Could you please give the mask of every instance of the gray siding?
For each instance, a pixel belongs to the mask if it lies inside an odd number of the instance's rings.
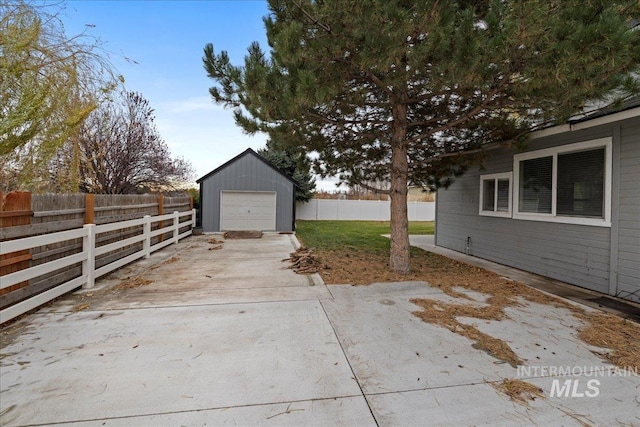
[[[617,295],[624,298],[640,301],[640,118],[637,118],[632,126],[625,126],[621,128],[620,170],[619,181],[619,213],[617,259]]]
[[[252,154],[248,152],[210,176],[201,181],[201,193],[202,227],[204,232],[220,231],[220,199],[221,191],[273,191],[277,192],[276,201],[276,231],[293,231],[294,184],[280,173]]]
[[[611,259],[618,260],[618,295],[640,290],[640,225],[638,184],[640,180],[640,119],[634,118],[615,125],[605,125],[594,128],[537,139],[530,141],[527,151],[531,151],[605,137],[613,137],[613,157],[619,156],[620,171],[613,170],[613,174],[620,173],[619,242],[619,251],[611,248],[611,238],[612,228],[482,216],[478,214],[480,175],[513,171],[513,155],[517,152],[510,150],[497,150],[487,159],[482,170],[474,169],[459,178],[447,189],[438,191],[436,210],[436,245],[464,252],[467,237],[471,238],[470,253],[475,256],[546,276],[604,293],[609,293]],[[613,216],[618,215],[618,209],[614,205]],[[619,197],[611,197],[615,202]]]

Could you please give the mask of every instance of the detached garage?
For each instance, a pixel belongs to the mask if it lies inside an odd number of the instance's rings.
[[[295,182],[250,148],[196,181],[200,186],[201,223],[204,232],[213,232],[235,230],[293,231],[295,227]]]

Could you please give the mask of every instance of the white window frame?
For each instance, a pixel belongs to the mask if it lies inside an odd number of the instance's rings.
[[[512,205],[513,183],[512,172],[506,172],[504,173],[499,173],[480,175],[479,215],[484,216],[502,217],[511,218],[512,216]],[[498,180],[508,180],[509,184],[508,205],[508,211],[497,211],[498,195]],[[493,180],[495,184],[494,191],[494,206],[493,211],[483,210],[484,202],[484,182]]]
[[[612,145],[612,137],[606,137],[583,142],[534,151],[514,155],[513,176],[513,197],[514,205],[512,217],[515,219],[554,222],[607,227],[611,226]],[[605,148],[604,187],[604,218],[592,218],[573,216],[560,216],[556,215],[557,203],[557,158],[559,154],[593,150],[599,148]],[[520,212],[519,197],[520,161],[533,159],[552,156],[552,213],[538,213]]]

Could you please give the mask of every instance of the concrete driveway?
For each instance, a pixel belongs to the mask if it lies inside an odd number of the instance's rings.
[[[580,367],[576,376],[553,378],[543,371],[523,373],[472,347],[470,341],[447,330],[423,322],[411,313],[418,308],[408,301],[415,297],[451,299],[423,282],[375,284],[364,288],[342,285],[325,286],[318,276],[297,276],[281,262],[298,244],[293,235],[269,234],[258,240],[227,240],[220,249],[208,242],[213,236],[193,236],[113,274],[94,289],[81,291],[59,300],[3,329],[0,368],[0,425],[226,425],[640,425],[640,377],[619,372],[603,374],[609,367],[575,336],[579,321],[567,310],[528,303],[509,310],[509,320],[484,322],[478,328],[508,342],[530,367]],[[522,378],[542,388],[545,396],[525,405],[511,400],[491,386],[505,378]],[[551,397],[556,378],[562,386],[568,379],[577,392]],[[589,397],[583,393],[589,379],[598,379],[598,396]],[[140,287],[126,286],[139,277],[152,282]]]

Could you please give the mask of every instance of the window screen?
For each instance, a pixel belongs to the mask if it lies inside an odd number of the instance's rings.
[[[520,161],[519,192],[519,212],[542,213],[552,213],[552,180],[553,156],[544,157]]]
[[[599,149],[558,155],[557,176],[557,206],[556,211],[558,215],[604,218],[603,208],[604,204],[604,180],[605,148]]]
[[[497,211],[504,212],[509,212],[509,187],[510,187],[508,179],[498,179],[497,182],[498,187],[497,190]]]
[[[495,193],[495,179],[483,180],[483,205],[482,209],[486,211],[494,211]]]

